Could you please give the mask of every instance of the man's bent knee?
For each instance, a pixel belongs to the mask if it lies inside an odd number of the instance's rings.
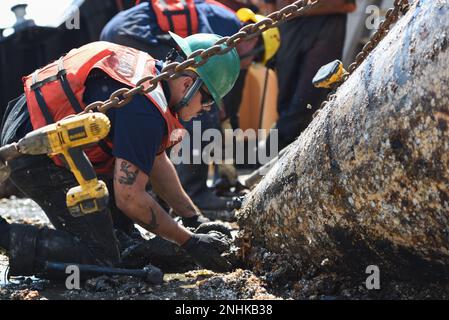
[[[10,246],[9,251],[10,275],[15,276],[28,276],[43,272],[43,266],[46,261],[79,264],[91,264],[111,266],[119,263],[119,256],[118,251],[112,250],[109,252],[95,252],[77,238],[69,233],[63,231],[53,230],[46,228],[40,229],[34,226],[24,225],[12,224],[10,230]]]

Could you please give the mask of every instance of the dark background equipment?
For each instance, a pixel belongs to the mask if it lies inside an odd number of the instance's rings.
[[[27,20],[15,26],[15,32],[7,37],[0,36],[0,62],[1,67],[0,78],[0,118],[2,118],[8,102],[20,95],[23,91],[21,77],[30,73],[49,62],[57,59],[62,55],[74,48],[99,39],[100,32],[105,24],[119,11],[130,7],[134,2],[130,0],[104,0],[100,1],[87,0],[72,3],[82,3],[79,7],[80,17],[80,28],[68,29],[64,22],[58,28],[35,25],[32,20]],[[4,32],[0,29],[0,35]]]

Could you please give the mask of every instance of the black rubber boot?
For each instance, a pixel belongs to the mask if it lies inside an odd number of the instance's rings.
[[[10,225],[6,220],[1,217],[0,218],[0,251],[4,251],[8,252],[9,250],[9,235]]]
[[[10,270],[9,274],[12,276],[24,276],[39,275],[43,277],[53,278],[56,275],[46,274],[43,268],[45,261],[57,262],[91,264],[113,266],[110,262],[100,258],[93,254],[89,248],[75,237],[67,232],[45,228],[40,229],[34,226],[13,224],[10,226],[9,239],[10,243],[9,258]],[[112,261],[116,257],[111,257]]]

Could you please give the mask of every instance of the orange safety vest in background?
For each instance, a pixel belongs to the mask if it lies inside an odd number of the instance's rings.
[[[23,78],[24,89],[27,100],[27,104],[33,129],[37,129],[60,120],[66,117],[83,111],[86,107],[82,100],[85,89],[85,83],[90,72],[94,69],[100,69],[116,81],[121,82],[124,86],[135,87],[137,82],[145,76],[158,74],[155,65],[156,60],[146,53],[127,47],[107,42],[94,42],[76,49],[71,50],[67,55]],[[168,131],[168,134],[164,137],[159,150],[160,153],[179,142],[182,137],[178,134],[174,140],[172,134],[175,130],[183,128],[176,117],[169,108],[160,82],[158,87],[145,96],[155,105],[165,120]],[[112,154],[112,142],[108,139],[104,139],[96,146],[86,149],[86,154],[94,166],[97,173],[111,175],[113,171],[114,161]],[[63,162],[57,157],[52,157],[57,165],[63,166]]]
[[[162,31],[165,32],[171,31],[182,37],[186,37],[198,33],[198,24],[199,26],[198,16],[195,5],[194,0],[151,0],[151,4],[156,16],[158,24]]]

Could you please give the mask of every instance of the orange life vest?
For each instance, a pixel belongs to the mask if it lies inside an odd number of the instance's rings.
[[[199,26],[198,16],[195,5],[194,0],[151,0],[152,7],[155,13],[159,27],[164,32],[172,31],[182,37],[186,37],[190,35],[198,33],[198,24]]]
[[[67,55],[23,78],[24,90],[26,95],[28,108],[33,129],[37,129],[60,120],[70,115],[81,112],[86,107],[83,102],[83,96],[85,89],[85,83],[90,72],[94,69],[100,69],[112,78],[129,87],[135,87],[137,82],[146,75],[157,75],[154,59],[146,53],[127,47],[107,42],[94,42],[76,49],[71,50]],[[168,131],[168,134],[164,137],[159,150],[160,153],[179,142],[182,138],[178,129],[183,128],[176,117],[169,108],[161,84],[145,96],[155,105],[165,120]],[[112,142],[108,138],[92,148],[86,149],[86,153],[94,166],[97,173],[111,175],[113,171],[114,159],[112,155]],[[62,161],[55,156],[53,159],[57,165],[63,166]]]

